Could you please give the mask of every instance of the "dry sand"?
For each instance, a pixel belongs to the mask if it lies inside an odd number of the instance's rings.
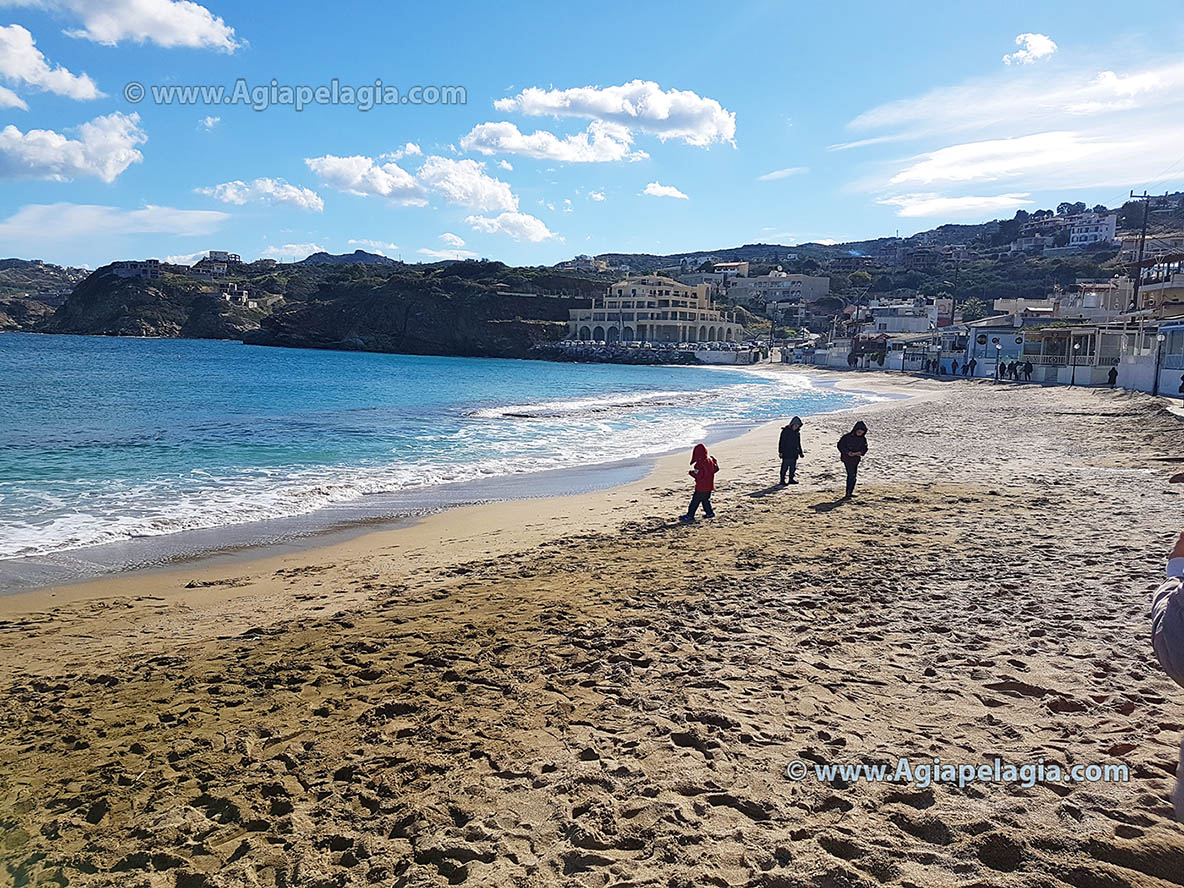
[[[842,473],[833,444],[852,416],[806,417],[800,486],[777,489],[774,427],[714,447],[722,466],[714,520],[682,528],[674,519],[690,497],[684,455],[661,460],[650,479],[603,493],[452,510],[411,527],[278,558],[143,574],[0,600],[0,657],[5,705],[0,721],[0,884],[138,886],[703,886],[1073,886],[1083,888],[1184,885],[1184,828],[1172,822],[1167,797],[1184,719],[1184,695],[1161,674],[1149,650],[1147,608],[1184,503],[1165,480],[1184,455],[1184,426],[1147,395],[859,375],[856,382],[919,396],[865,410],[871,447],[856,500],[840,504]],[[1127,763],[1129,783],[905,787],[787,779],[789,761],[892,761],[901,756],[957,762]]]

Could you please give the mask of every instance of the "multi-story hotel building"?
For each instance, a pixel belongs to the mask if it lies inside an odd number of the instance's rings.
[[[643,276],[616,282],[610,286],[606,295],[594,300],[592,308],[570,310],[569,337],[581,341],[682,343],[740,342],[743,329],[732,314],[712,308],[708,284],[686,285],[662,276]]]

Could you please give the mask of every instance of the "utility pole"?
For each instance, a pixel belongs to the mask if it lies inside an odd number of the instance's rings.
[[[1134,195],[1132,190],[1129,195],[1134,199],[1140,199],[1144,201],[1144,208],[1139,245],[1135,267],[1135,277],[1133,289],[1132,301],[1127,310],[1136,311],[1140,308],[1139,302],[1142,274],[1142,263],[1144,258],[1145,244],[1148,225],[1150,195],[1145,190],[1143,195],[1139,196]]]

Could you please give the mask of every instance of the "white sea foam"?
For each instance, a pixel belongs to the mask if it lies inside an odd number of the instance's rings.
[[[221,468],[199,467],[182,474],[125,482],[61,483],[57,492],[41,490],[34,482],[0,481],[0,515],[27,513],[32,520],[0,519],[0,559],[42,555],[118,541],[302,515],[374,494],[394,494],[448,484],[646,457],[686,447],[707,436],[709,425],[767,418],[770,403],[806,414],[811,401],[834,405],[834,395],[826,396],[799,374],[756,372],[759,382],[737,374],[735,384],[698,391],[630,392],[480,408],[469,413],[457,427],[406,435],[421,455],[413,459],[396,450],[386,459],[359,464]]]

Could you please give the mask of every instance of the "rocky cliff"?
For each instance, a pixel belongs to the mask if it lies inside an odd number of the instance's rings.
[[[535,344],[557,341],[565,335],[569,308],[589,306],[590,297],[604,288],[601,283],[544,269],[512,268],[494,262],[461,262],[422,266],[364,263],[312,263],[267,269],[241,266],[229,278],[210,280],[169,273],[153,280],[120,277],[104,266],[77,285],[64,305],[33,328],[44,332],[134,336],[239,339],[252,344],[445,355],[526,357]],[[230,304],[218,294],[231,286],[250,293],[254,308]]]
[[[44,327],[45,332],[108,335],[239,339],[244,332],[257,326],[264,312],[231,306],[196,281],[176,275],[168,275],[156,280],[118,277],[104,267],[91,274],[74,289],[69,298]]]
[[[488,283],[448,275],[431,277],[396,275],[376,286],[361,282],[344,285],[311,300],[285,306],[261,321],[259,329],[243,335],[244,341],[255,344],[423,354],[505,357],[526,357],[535,344],[564,338],[569,308],[588,306],[587,298],[504,293]]]
[[[22,298],[0,298],[0,331],[15,331],[36,332],[42,329],[54,312],[53,308],[37,300]]]

